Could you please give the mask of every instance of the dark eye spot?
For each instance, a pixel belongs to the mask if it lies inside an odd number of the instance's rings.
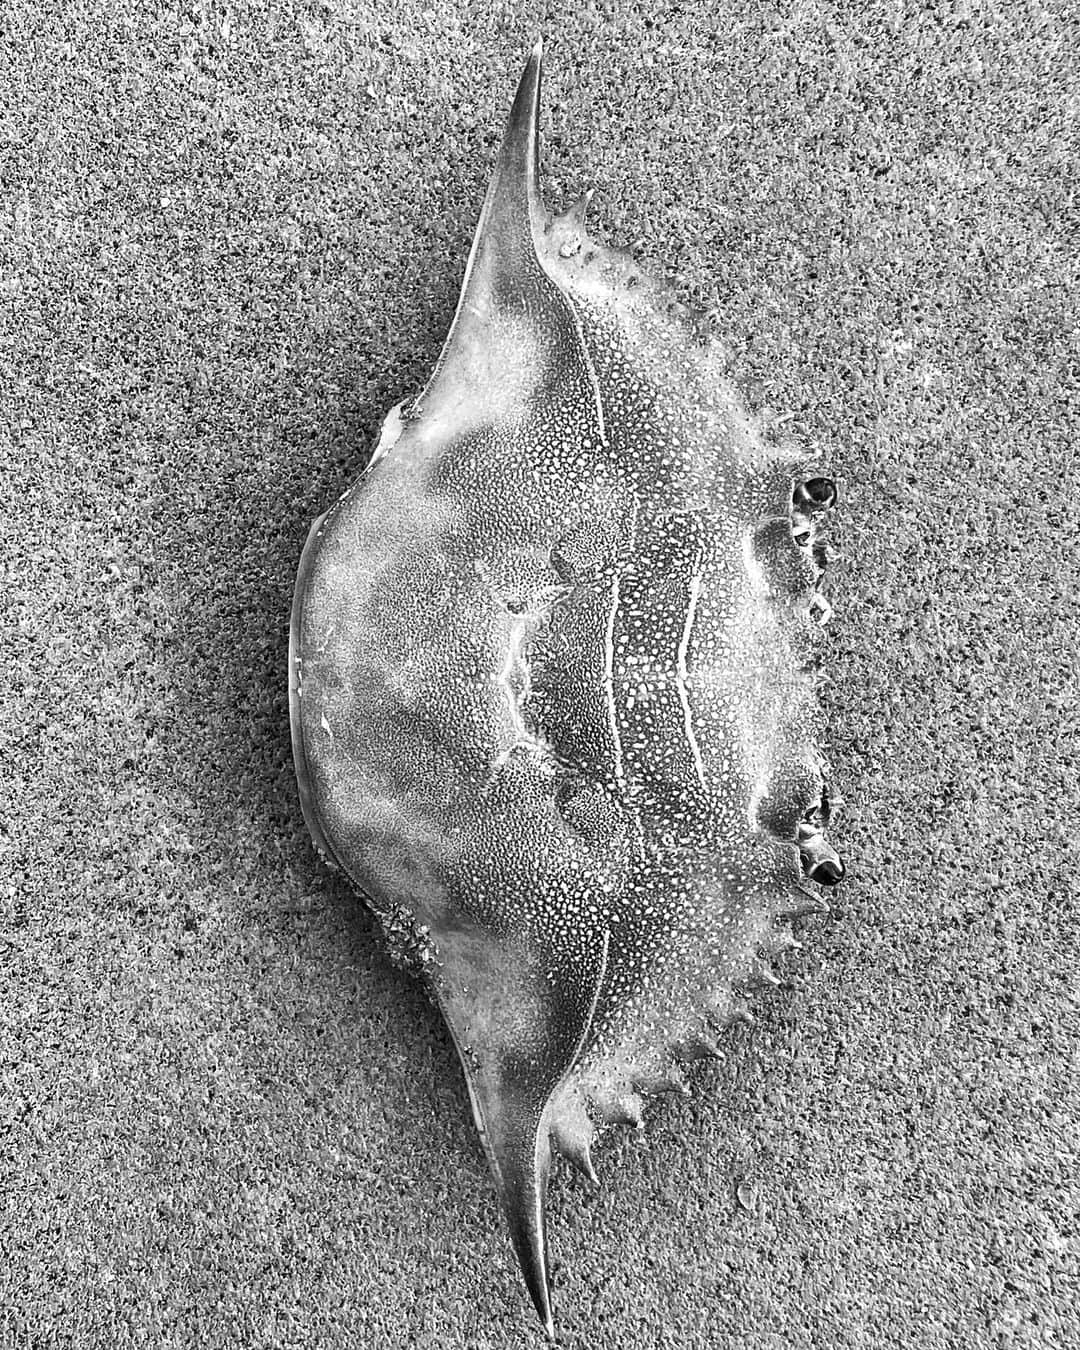
[[[806,481],[803,485],[806,494],[815,505],[823,509],[828,509],[835,505],[837,498],[837,490],[833,480],[823,477],[818,477]]]
[[[807,872],[809,879],[826,886],[833,886],[842,881],[845,874],[845,868],[843,862],[838,858],[825,858],[810,867]]]

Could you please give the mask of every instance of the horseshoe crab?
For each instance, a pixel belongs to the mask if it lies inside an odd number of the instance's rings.
[[[844,868],[824,836],[831,802],[817,740],[812,633],[828,610],[818,588],[825,560],[818,529],[836,500],[835,486],[750,419],[725,375],[718,344],[625,252],[602,247],[584,228],[588,196],[557,217],[546,211],[538,186],[539,43],[520,82],[482,210],[450,334],[424,391],[389,414],[365,473],[312,528],[299,567],[292,620],[290,684],[294,756],[304,817],[321,854],[350,878],[380,919],[393,955],[422,976],[449,1026],[524,1279],[546,1330],[553,1334],[544,1203],[553,1147],[595,1181],[590,1145],[598,1124],[640,1125],[643,1095],[682,1088],[678,1062],[715,1053],[717,1032],[747,1018],[746,990],[774,979],[768,960],[794,943],[787,920],[828,909],[811,883],[835,884]]]

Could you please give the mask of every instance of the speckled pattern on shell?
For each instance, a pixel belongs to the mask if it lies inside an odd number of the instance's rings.
[[[783,919],[824,906],[802,880],[838,881],[844,869],[823,835],[830,807],[816,724],[813,649],[823,557],[817,529],[836,497],[831,483],[749,417],[727,378],[721,347],[625,254],[599,246],[584,230],[585,202],[554,219],[545,210],[535,181],[540,49],[526,67],[485,204],[455,321],[436,370],[419,398],[392,413],[364,477],[313,528],[297,580],[291,665],[294,746],[305,813],[317,844],[353,880],[383,921],[393,952],[425,977],[451,1028],[524,1275],[545,1325],[552,1328],[543,1209],[551,1143],[591,1175],[590,1143],[596,1123],[640,1123],[642,1094],[681,1087],[676,1060],[715,1052],[715,1032],[747,1016],[743,994],[792,939]]]

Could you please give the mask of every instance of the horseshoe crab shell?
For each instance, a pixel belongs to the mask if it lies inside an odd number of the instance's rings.
[[[828,908],[802,881],[837,882],[843,867],[824,837],[830,802],[816,736],[812,651],[823,552],[815,536],[836,495],[831,482],[767,441],[724,376],[718,348],[625,253],[602,248],[584,229],[586,199],[558,217],[546,211],[536,182],[541,50],[536,46],[518,88],[475,236],[455,317],[437,366],[420,396],[391,412],[363,477],[311,528],[295,590],[290,665],[293,746],[303,812],[316,846],[354,882],[381,921],[393,954],[422,975],[450,1028],[524,1278],[547,1331],[553,1331],[543,1206],[553,1147],[594,1178],[590,1147],[598,1123],[641,1123],[642,1095],[680,1087],[678,1060],[715,1052],[717,1031],[747,1017],[744,990],[771,977],[768,958],[793,942],[783,920]]]

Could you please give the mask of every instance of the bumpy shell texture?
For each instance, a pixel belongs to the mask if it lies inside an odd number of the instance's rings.
[[[715,1033],[746,1014],[743,991],[771,975],[767,959],[793,942],[783,920],[827,908],[802,880],[832,884],[844,868],[824,837],[830,803],[815,730],[813,630],[829,609],[817,590],[824,559],[817,529],[836,498],[832,483],[775,446],[747,415],[723,372],[720,351],[626,255],[603,248],[584,232],[585,202],[554,218],[545,209],[536,184],[540,46],[523,74],[481,215],[455,319],[436,369],[420,397],[390,414],[362,479],[312,529],[297,578],[290,661],[294,752],[305,819],[322,854],[347,873],[380,918],[394,953],[424,977],[451,1030],[522,1271],[543,1323],[552,1332],[544,1208],[552,1145],[591,1176],[590,1143],[598,1123],[639,1123],[643,1094],[680,1087],[677,1060],[715,1052]]]

